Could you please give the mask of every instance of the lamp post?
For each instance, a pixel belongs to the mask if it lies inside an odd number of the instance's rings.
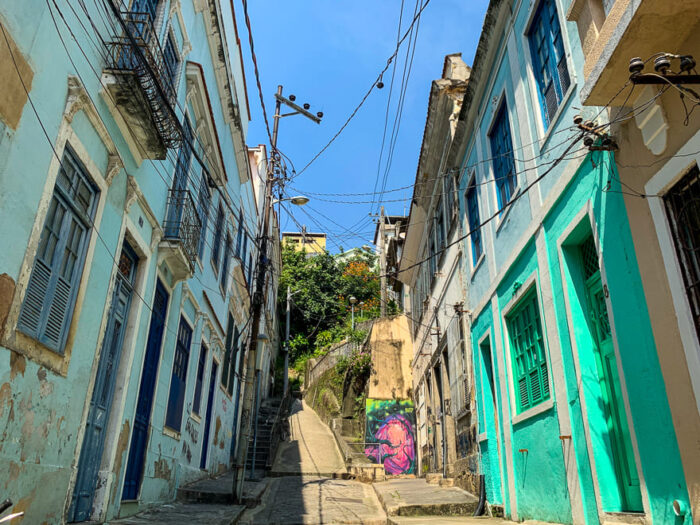
[[[357,300],[354,296],[350,296],[349,301],[351,304],[351,310],[352,314],[351,321],[351,330],[354,331],[354,324],[355,326],[354,317],[354,306],[357,301]]]
[[[298,290],[292,293],[289,285],[287,288],[286,305],[286,316],[285,339],[285,349],[284,372],[283,393],[283,397],[286,396],[288,387],[288,378],[289,356],[290,321],[290,307],[291,297],[297,293],[298,293],[302,290]]]
[[[362,302],[359,302],[360,310],[360,319],[362,322],[363,318],[363,311],[364,301],[360,301]]]

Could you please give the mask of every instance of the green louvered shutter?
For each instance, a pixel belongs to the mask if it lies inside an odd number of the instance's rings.
[[[541,322],[536,295],[534,290],[527,295],[507,318],[512,360],[513,373],[518,405],[518,414],[542,402],[550,397],[550,391],[548,379],[548,371]]]

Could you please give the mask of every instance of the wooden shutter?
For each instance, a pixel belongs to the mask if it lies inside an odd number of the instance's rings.
[[[550,392],[548,380],[548,372],[540,317],[536,295],[534,291],[524,298],[514,312],[507,318],[512,358],[512,366],[518,404],[518,411],[521,412],[536,405],[550,397]]]

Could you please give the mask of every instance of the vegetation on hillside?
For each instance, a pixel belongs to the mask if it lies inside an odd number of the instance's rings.
[[[285,317],[287,286],[290,286],[293,295],[290,316],[290,364],[299,370],[308,357],[322,355],[334,343],[350,338],[362,342],[367,334],[351,330],[351,306],[348,299],[353,295],[357,300],[355,307],[355,323],[379,316],[379,280],[375,254],[368,252],[360,252],[343,261],[326,252],[311,256],[285,245],[282,252],[282,268],[279,283],[278,302],[283,330]],[[360,302],[364,303],[360,309]]]

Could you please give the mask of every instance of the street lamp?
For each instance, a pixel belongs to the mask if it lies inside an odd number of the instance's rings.
[[[308,203],[310,199],[303,195],[299,195],[293,197],[273,200],[271,203],[272,206],[281,202],[290,202],[295,205],[300,206],[304,205]]]
[[[360,310],[360,318],[362,321],[363,317],[363,311],[364,301],[360,301],[362,302],[359,302]]]
[[[354,330],[354,306],[357,301],[357,299],[353,296],[349,296],[349,301],[351,304],[352,317],[351,318],[351,328],[353,332]]]

